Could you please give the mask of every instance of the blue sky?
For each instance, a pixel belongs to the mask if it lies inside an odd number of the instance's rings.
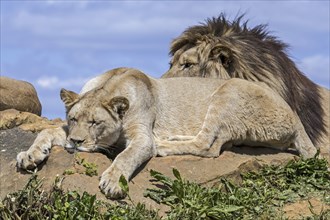
[[[320,85],[329,88],[329,25],[329,1],[175,1],[84,1],[34,0],[29,1],[1,0],[1,75],[30,82],[35,86],[43,107],[43,116],[50,118],[60,117],[65,118],[64,106],[59,97],[59,92],[62,87],[78,92],[87,80],[110,69],[122,66],[137,68],[155,77],[160,77],[168,68],[169,58],[168,54],[170,42],[189,26],[195,25],[209,17],[218,16],[221,12],[225,12],[229,18],[234,18],[239,12],[245,12],[250,26],[267,23],[270,31],[282,40],[290,45],[290,56],[307,76]]]

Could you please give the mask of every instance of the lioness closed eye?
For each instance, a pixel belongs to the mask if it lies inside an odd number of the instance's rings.
[[[312,157],[317,152],[306,133],[298,117],[281,97],[270,90],[267,86],[239,79],[222,80],[216,79],[184,78],[154,79],[135,69],[119,68],[102,75],[102,83],[91,82],[95,87],[81,95],[65,90],[61,90],[61,97],[66,105],[69,134],[65,144],[67,148],[75,148],[82,151],[96,152],[116,146],[125,148],[115,159],[112,164],[102,175],[99,186],[106,196],[113,198],[122,198],[124,194],[117,182],[122,174],[127,180],[141,164],[157,154],[161,156],[184,154],[191,154],[206,157],[217,157],[223,145],[241,145],[262,146],[283,149],[294,146],[303,157]],[[32,163],[40,163],[43,148],[32,147],[26,152],[22,152],[17,156],[19,167],[26,168]]]

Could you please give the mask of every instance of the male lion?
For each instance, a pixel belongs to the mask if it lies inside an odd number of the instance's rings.
[[[293,146],[303,157],[308,158],[315,155],[316,149],[306,133],[298,117],[283,99],[262,83],[252,83],[248,81],[239,79],[223,80],[188,78],[154,79],[135,69],[120,68],[108,72],[92,80],[86,84],[81,95],[62,89],[61,97],[67,109],[68,131],[67,141],[61,141],[57,143],[69,149],[76,148],[77,150],[93,152],[100,151],[106,151],[112,148],[123,148],[122,152],[116,157],[112,164],[102,175],[99,186],[106,196],[113,198],[119,198],[125,195],[117,182],[122,174],[127,180],[141,164],[157,154],[161,156],[184,154],[191,154],[206,157],[218,157],[223,144],[227,146],[245,144],[245,145],[270,147],[283,150]],[[35,166],[47,157],[52,145],[48,143],[34,145],[26,152],[22,152],[17,156],[18,166],[25,169]],[[66,134],[63,130],[57,140],[65,140]]]
[[[198,25],[190,27],[183,32],[178,38],[174,39],[171,45],[170,54],[172,57],[170,64],[170,69],[161,78],[188,76],[195,77],[218,78],[224,79],[235,78],[240,78],[256,82],[264,82],[272,89],[282,97],[298,115],[307,133],[312,141],[316,145],[323,145],[321,138],[329,139],[328,125],[329,115],[324,111],[329,111],[329,105],[328,100],[324,100],[326,109],[322,108],[322,98],[320,92],[324,92],[324,96],[329,100],[329,91],[318,86],[310,80],[296,67],[294,63],[286,54],[287,45],[265,31],[265,25],[259,25],[250,29],[247,26],[247,22],[241,23],[243,15],[231,22],[222,14],[216,18],[208,19],[205,24]]]

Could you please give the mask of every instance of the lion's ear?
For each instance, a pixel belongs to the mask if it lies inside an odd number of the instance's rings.
[[[104,102],[102,103],[105,108],[109,110],[111,110],[117,113],[118,114],[120,119],[122,119],[124,115],[128,109],[129,107],[129,103],[128,99],[122,96],[118,96],[111,99],[110,102]]]
[[[231,64],[233,58],[231,50],[229,48],[222,46],[216,46],[210,51],[209,58],[211,60],[216,60],[221,63],[224,68],[228,70],[230,68],[230,64]]]
[[[67,111],[75,104],[78,100],[79,95],[76,93],[68,90],[62,89],[61,88],[60,95],[61,99],[64,103],[66,107]]]

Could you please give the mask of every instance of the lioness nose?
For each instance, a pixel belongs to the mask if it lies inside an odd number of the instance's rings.
[[[70,138],[70,141],[76,146],[80,146],[84,141],[85,140],[78,139]]]

